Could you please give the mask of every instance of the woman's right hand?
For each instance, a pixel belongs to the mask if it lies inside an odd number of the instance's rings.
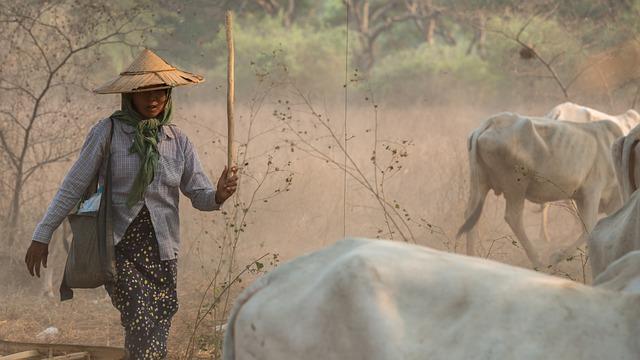
[[[48,248],[48,244],[43,243],[36,241],[32,241],[30,246],[27,251],[25,258],[25,262],[28,270],[31,276],[37,275],[35,276],[40,277],[40,265],[42,264],[45,269],[47,266]]]

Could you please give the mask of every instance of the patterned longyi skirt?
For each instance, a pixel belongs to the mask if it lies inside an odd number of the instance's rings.
[[[129,358],[134,360],[151,359],[165,359],[167,354],[167,340],[171,323],[171,319],[178,309],[176,286],[177,270],[177,260],[162,261],[159,255],[158,244],[147,206],[143,206],[140,212],[127,229],[122,239],[116,246],[116,260],[117,282],[109,291],[114,306],[120,311],[122,324],[125,330],[125,345]]]

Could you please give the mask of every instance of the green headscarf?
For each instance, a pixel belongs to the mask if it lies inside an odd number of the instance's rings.
[[[157,118],[143,119],[134,107],[131,93],[123,93],[121,109],[113,113],[111,117],[131,126],[135,128],[134,141],[132,145],[129,149],[130,153],[137,153],[141,161],[140,168],[137,174],[127,199],[127,205],[130,209],[143,198],[147,187],[153,180],[155,171],[160,155],[158,149],[158,135],[162,126],[170,124],[171,120],[171,89],[167,89],[167,99],[164,110]]]

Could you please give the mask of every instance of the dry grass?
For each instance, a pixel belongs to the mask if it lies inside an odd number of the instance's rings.
[[[9,341],[38,342],[47,342],[122,347],[124,345],[123,332],[118,311],[113,307],[107,293],[102,288],[96,290],[76,291],[74,299],[63,303],[58,300],[45,297],[26,291],[9,292],[3,291],[0,298],[0,338]],[[180,307],[173,320],[169,341],[169,359],[181,359],[184,354],[186,345],[193,329],[193,323],[203,291],[202,284],[182,276],[179,286]],[[209,318],[204,324],[196,339],[197,343],[196,357],[210,359],[217,351],[216,347],[220,340],[220,334],[214,334],[213,330],[216,325],[221,325],[222,321]],[[59,331],[59,335],[49,339],[38,339],[37,334],[51,326],[56,327]],[[240,290],[234,289],[233,297]],[[250,277],[245,280],[250,283]]]
[[[121,346],[123,342],[119,321],[119,314],[112,305],[104,290],[93,292],[85,291],[77,292],[73,301],[61,303],[57,300],[20,291],[1,294],[0,301],[3,305],[0,310],[0,338],[11,341],[36,341],[36,335],[51,325],[60,331],[54,342],[94,345]]]

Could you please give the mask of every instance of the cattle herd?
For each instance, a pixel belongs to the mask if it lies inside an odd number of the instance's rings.
[[[535,269],[553,265],[586,241],[593,274],[592,286],[480,258],[442,252],[420,246],[382,240],[346,239],[326,248],[292,260],[257,280],[240,294],[230,315],[226,330],[223,351],[224,359],[501,359],[640,359],[640,192],[636,192],[639,172],[640,115],[632,109],[619,116],[612,116],[572,103],[563,103],[543,117],[531,117],[510,113],[500,113],[489,118],[469,135],[470,194],[464,222],[457,235],[467,235],[467,255],[475,255],[474,245],[478,238],[476,226],[489,190],[506,198],[505,218]],[[565,201],[573,203],[583,226],[583,233],[568,247],[557,251],[547,260],[541,259],[524,231],[523,214],[525,200],[544,205],[550,202]],[[546,210],[542,211],[542,234],[546,234]],[[608,215],[598,221],[599,212]]]

